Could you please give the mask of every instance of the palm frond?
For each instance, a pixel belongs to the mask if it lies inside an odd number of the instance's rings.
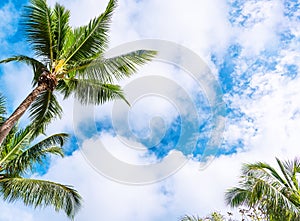
[[[64,96],[64,99],[68,98],[76,89],[78,84],[78,80],[73,78],[69,79],[62,79],[58,81],[58,86],[57,84],[56,90],[60,91]]]
[[[47,90],[40,93],[38,96],[34,101],[30,107],[30,118],[32,122],[33,126],[34,131],[35,129],[35,134],[43,133],[45,131],[45,127],[54,119],[57,118],[61,118],[62,113],[62,109],[57,100],[56,97],[52,91]]]
[[[246,177],[248,173],[256,173],[256,176],[264,177],[266,179],[272,179],[273,181],[277,181],[276,180],[283,184],[283,185],[288,186],[288,184],[279,174],[275,169],[268,164],[267,163],[259,162],[257,163],[249,164],[245,164],[242,169],[242,172]]]
[[[51,10],[47,5],[46,0],[30,0],[31,5],[25,7],[21,24],[24,26],[26,36],[28,41],[31,45],[37,56],[41,56],[49,62],[51,63],[54,57],[53,53],[54,43],[53,33],[54,25],[52,19],[53,14]]]
[[[27,128],[23,130],[19,130],[13,137],[10,141],[9,143],[5,143],[6,146],[3,148],[2,146],[1,155],[0,164],[3,168],[12,160],[18,157],[28,145],[31,139],[32,133],[32,132],[28,126]]]
[[[72,219],[76,213],[79,209],[81,205],[81,198],[77,191],[72,188],[72,187],[48,181],[42,180],[30,179],[15,177],[17,178],[11,178],[5,178],[0,180],[0,191],[4,199],[9,202],[14,202],[17,200],[22,200],[25,205],[31,205],[35,208],[41,206],[53,206],[56,211],[64,210],[65,213]]]
[[[277,157],[276,160],[278,165],[279,165],[281,173],[284,175],[286,182],[284,183],[288,183],[287,184],[290,188],[294,188],[291,182],[291,178],[288,173],[288,171],[284,165],[284,163],[282,163]]]
[[[58,155],[62,157],[65,156],[63,152],[62,147],[64,143],[67,139],[68,138],[68,134],[62,133],[58,134],[55,134],[46,138],[34,145],[26,149],[18,156],[14,159],[9,162],[7,166],[7,169],[9,169],[10,173],[14,173],[21,174],[25,172],[27,170],[33,170],[35,163],[42,164],[44,159],[46,159],[47,156],[51,154]]]
[[[65,7],[57,3],[56,3],[54,8],[53,11],[53,16],[54,34],[54,49],[53,51],[54,55],[54,59],[57,60],[61,59],[61,55],[63,52],[63,47],[66,41],[67,36],[70,30],[69,23],[70,15],[70,11],[65,9]]]
[[[69,67],[70,72],[76,71],[81,78],[89,79],[89,78],[98,80],[101,82],[108,82],[112,83],[115,80],[120,80],[126,78],[124,77],[129,77],[133,74],[137,72],[138,67],[143,65],[147,62],[151,60],[156,55],[156,51],[146,50],[138,50],[132,52],[114,57],[103,59],[105,58],[91,59],[87,59],[77,63]]]
[[[203,221],[203,219],[201,219],[201,218],[197,216],[186,215],[179,220],[181,221]]]
[[[21,62],[26,64],[32,66],[33,71],[34,75],[32,83],[34,84],[32,85],[36,85],[38,81],[38,79],[43,71],[46,67],[44,64],[37,60],[31,57],[30,57],[23,55],[15,55],[17,56],[13,56],[0,61],[0,63],[8,63],[14,61]]]
[[[287,181],[283,179],[275,169],[268,164],[259,162],[252,164],[245,164],[243,167],[241,179],[239,183],[239,187],[235,187],[228,190],[225,194],[225,199],[227,204],[233,207],[244,205],[254,208],[259,206],[265,210],[267,214],[270,214],[274,217],[279,217],[283,218],[290,217],[298,217],[300,210],[300,194],[291,187]],[[281,172],[284,168],[280,166]],[[289,175],[286,173],[287,177]]]
[[[77,99],[83,104],[94,104],[98,105],[115,99],[121,99],[123,100],[129,105],[128,101],[126,100],[122,90],[120,86],[119,85],[107,84],[98,83],[97,81],[87,80],[78,80],[77,86],[74,94],[76,99]]]
[[[68,44],[65,44],[65,63],[78,61],[83,60],[96,55],[97,54],[101,54],[107,48],[108,40],[108,35],[109,27],[113,11],[116,6],[117,0],[110,0],[108,4],[104,13],[92,20],[91,20],[89,24],[81,27],[74,30],[73,40],[68,42]]]
[[[249,197],[250,191],[241,187],[233,187],[235,188],[228,189],[225,194],[225,200],[226,204],[231,206],[232,207],[237,207],[243,205],[247,205],[251,206],[251,204],[249,201]]]
[[[289,176],[290,179],[293,184],[294,189],[297,191],[299,191],[300,189],[299,183],[297,179],[297,174],[300,173],[300,159],[296,157],[294,160],[283,162],[286,172]]]

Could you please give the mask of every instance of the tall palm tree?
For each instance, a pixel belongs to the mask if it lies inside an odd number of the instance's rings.
[[[32,122],[36,125],[37,133],[43,132],[46,126],[53,118],[61,116],[62,110],[56,98],[55,91],[67,98],[73,95],[83,104],[101,104],[107,101],[118,98],[122,99],[126,101],[121,89],[119,86],[114,84],[115,80],[119,80],[130,76],[137,71],[137,67],[151,60],[155,54],[155,51],[140,50],[114,57],[106,58],[104,55],[108,47],[108,35],[111,18],[114,10],[116,8],[117,0],[110,0],[104,12],[99,16],[93,19],[86,25],[76,28],[71,28],[69,25],[70,11],[60,4],[56,4],[52,9],[48,6],[46,0],[31,0],[31,4],[25,8],[21,25],[24,29],[25,34],[34,52],[36,58],[23,55],[17,55],[0,61],[0,63],[5,63],[13,61],[22,62],[32,66],[33,70],[33,90],[6,121],[0,128],[0,145],[11,129],[28,108],[30,108],[30,117]]]
[[[63,210],[72,219],[81,205],[81,197],[72,187],[49,181],[29,178],[25,178],[24,175],[28,175],[29,172],[34,170],[34,165],[42,163],[45,158],[49,155],[55,155],[64,156],[62,147],[68,135],[63,133],[55,134],[44,139],[35,144],[31,145],[35,136],[31,127],[30,126],[23,130],[18,130],[15,125],[8,135],[0,148],[0,194],[5,201],[12,202],[18,200],[22,200],[25,205],[31,205],[35,207],[54,206],[56,211]],[[0,111],[3,115],[3,97],[0,95]]]
[[[286,220],[284,221],[293,220],[300,220],[300,194],[299,177],[297,177],[300,172],[300,159],[296,158],[292,161],[282,161],[276,158],[277,163],[279,167],[279,171],[268,164],[260,162],[252,164],[245,164],[242,169],[241,179],[239,183],[239,187],[235,187],[228,190],[225,195],[226,201],[228,205],[235,207],[243,205],[252,208],[257,208],[262,211],[267,216],[268,220]]]

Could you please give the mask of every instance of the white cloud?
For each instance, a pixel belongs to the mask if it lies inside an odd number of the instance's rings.
[[[255,56],[264,50],[278,47],[279,41],[278,33],[281,26],[285,20],[283,13],[283,3],[280,1],[247,1],[244,5],[240,15],[248,18],[244,25],[246,27],[242,29],[240,34],[238,37],[238,41],[244,48],[243,52],[246,56],[249,55]]]
[[[4,39],[9,36],[13,35],[17,30],[16,22],[19,15],[12,2],[9,2],[5,4],[0,9],[0,43],[2,50],[8,48],[8,44],[7,43]]]

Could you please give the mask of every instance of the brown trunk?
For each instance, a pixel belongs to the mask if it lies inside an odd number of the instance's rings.
[[[40,93],[46,90],[47,90],[48,86],[46,83],[41,83],[32,91],[18,107],[13,113],[4,123],[0,128],[0,146],[12,128],[32,103]]]

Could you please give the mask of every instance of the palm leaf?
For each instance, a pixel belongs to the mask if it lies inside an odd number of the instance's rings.
[[[201,217],[195,216],[186,215],[179,220],[181,221],[203,221],[203,219],[199,218]]]
[[[76,99],[77,99],[83,104],[102,104],[108,101],[110,101],[116,99],[121,99],[123,100],[129,105],[128,101],[124,98],[123,92],[120,86],[119,85],[107,84],[98,83],[97,81],[89,80],[78,80],[78,82],[74,94]]]
[[[281,172],[284,176],[287,184],[290,188],[293,188],[293,186],[291,182],[291,178],[289,177],[288,170],[287,172],[285,165],[284,167],[284,163],[282,163],[277,157],[276,160],[278,165],[279,165]]]
[[[31,5],[25,7],[24,13],[21,25],[22,24],[25,30],[25,34],[29,43],[30,43],[37,56],[41,56],[49,62],[53,62],[53,56],[54,40],[53,33],[54,25],[52,21],[52,14],[51,10],[47,5],[46,0],[31,0]]]
[[[67,45],[66,43],[64,49],[66,51],[65,58],[65,63],[71,62],[75,62],[86,59],[90,57],[94,57],[96,54],[100,54],[107,48],[108,40],[108,35],[109,27],[113,11],[115,9],[117,1],[115,0],[110,0],[108,4],[104,13],[92,20],[91,20],[89,24],[81,27],[74,30],[72,41],[69,41]]]
[[[300,188],[299,183],[297,179],[297,173],[300,173],[300,160],[299,158],[295,158],[295,159],[291,161],[287,161],[283,163],[286,171],[290,178],[293,184],[293,188],[297,191],[299,191]]]
[[[0,63],[7,63],[12,61],[16,61],[24,63],[28,65],[32,66],[34,75],[33,82],[32,80],[33,85],[36,85],[41,74],[45,68],[46,68],[44,64],[37,60],[33,58],[23,55],[17,55],[0,61]]]
[[[73,78],[69,79],[62,79],[58,81],[58,86],[57,84],[56,90],[60,91],[64,96],[64,99],[68,98],[73,92],[74,94],[75,89],[76,89],[78,84],[78,80]]]
[[[74,71],[79,72],[79,76],[86,79],[90,78],[91,79],[96,79],[102,82],[108,82],[112,83],[115,80],[120,80],[130,76],[135,73],[136,73],[138,66],[144,65],[144,64],[152,59],[156,55],[156,51],[142,50],[138,50],[129,53],[114,57],[103,59],[105,58],[91,59],[87,59],[80,62],[74,65],[69,67],[69,73]]]
[[[9,143],[5,143],[6,147],[4,148],[2,146],[1,154],[0,165],[1,167],[5,167],[10,161],[16,158],[22,153],[24,148],[26,148],[31,140],[32,132],[28,126],[26,129],[18,131],[13,137],[10,141]],[[3,149],[4,150],[6,151],[4,153]]]
[[[30,108],[30,119],[31,119],[34,126],[33,127],[35,130],[35,134],[42,133],[45,131],[45,127],[54,119],[57,118],[61,118],[62,113],[62,109],[57,100],[56,101],[56,97],[52,91],[47,90],[40,93],[36,99],[34,101]]]
[[[54,55],[54,59],[58,60],[61,59],[61,55],[63,52],[63,47],[66,41],[67,36],[70,30],[69,23],[70,15],[70,11],[65,9],[65,7],[57,3],[56,3],[54,8],[53,11],[53,18],[52,18],[54,26],[54,51],[53,49]]]
[[[237,207],[243,205],[251,205],[248,199],[249,199],[249,197],[250,191],[241,187],[233,187],[235,188],[228,189],[225,194],[225,200],[226,204],[231,206],[232,207]]]
[[[96,80],[90,80],[80,79],[80,80],[72,78],[73,79],[68,79],[60,80],[56,89],[63,93],[65,98],[69,97],[72,94],[74,94],[75,98],[83,104],[102,104],[108,101],[115,99],[121,99],[125,101],[129,106],[129,102],[126,99],[120,86],[111,84],[104,84],[100,83]]]
[[[77,191],[72,188],[72,187],[48,181],[42,180],[19,178],[20,177],[12,178],[5,178],[0,180],[0,192],[2,193],[4,200],[7,200],[9,202],[14,202],[17,200],[22,200],[25,205],[31,205],[35,207],[35,208],[42,205],[47,206],[52,205],[56,211],[64,210],[69,217],[73,218],[76,213],[81,205],[81,198]]]
[[[292,188],[277,172],[273,167],[265,163],[258,162],[254,164],[245,164],[243,167],[241,179],[239,186],[228,190],[225,194],[226,203],[234,207],[245,205],[251,208],[260,207],[271,217],[272,217],[276,220],[289,217],[299,217],[300,207],[300,200],[299,193]],[[281,172],[285,168],[280,167]],[[285,176],[288,176],[287,172]],[[280,160],[281,166],[282,164]]]
[[[268,164],[260,162],[252,164],[246,164],[243,166],[242,173],[246,176],[248,172],[253,173],[257,173],[258,176],[262,176],[267,179],[272,179],[275,181],[277,180],[285,186],[289,186],[289,185],[278,173],[275,169]]]
[[[62,148],[61,148],[68,137],[68,134],[62,133],[60,134],[55,134],[41,141],[25,150],[18,156],[13,160],[11,160],[7,166],[8,170],[9,168],[10,173],[14,173],[21,174],[25,172],[27,170],[33,170],[33,166],[37,163],[42,164],[44,159],[50,154],[59,155],[63,158],[64,154]]]

